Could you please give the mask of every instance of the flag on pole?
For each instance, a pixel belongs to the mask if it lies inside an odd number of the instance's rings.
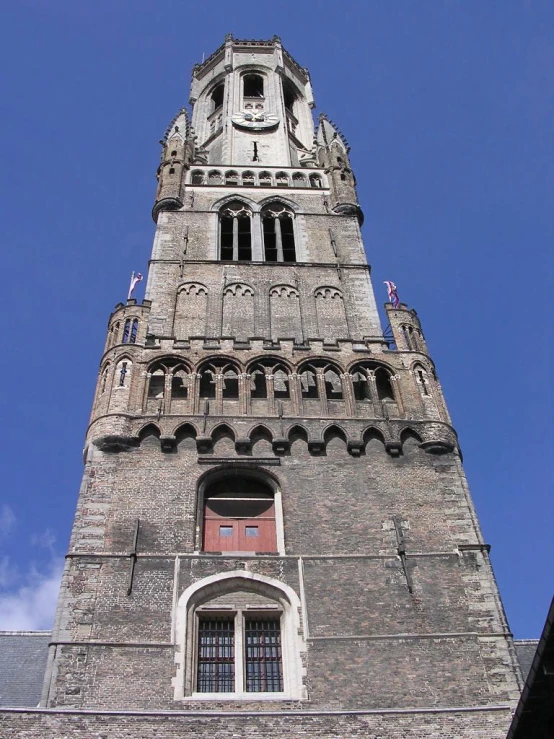
[[[394,308],[397,308],[400,302],[398,295],[397,290],[395,283],[388,281],[384,281],[384,283],[387,287],[387,291],[389,300]]]
[[[143,280],[143,275],[140,273],[136,273],[133,271],[132,273],[129,290],[127,299],[129,300],[131,297],[135,287],[137,283]]]

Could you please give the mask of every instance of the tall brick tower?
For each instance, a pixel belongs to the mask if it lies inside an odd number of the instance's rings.
[[[383,336],[360,231],[362,217],[346,141],[336,126],[322,114],[314,131],[310,75],[283,49],[280,40],[248,41],[229,38],[194,71],[191,90],[192,118],[181,108],[165,132],[153,216],[157,225],[144,301],[117,305],[111,316],[85,447],[85,469],[62,585],[42,703],[46,712],[34,714],[38,726],[80,737],[299,737],[504,737],[521,685],[512,642],[462,467],[458,443],[416,312],[403,304],[385,306],[392,333]]]

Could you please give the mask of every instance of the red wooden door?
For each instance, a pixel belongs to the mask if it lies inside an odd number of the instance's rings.
[[[241,500],[226,500],[219,498],[207,499],[205,507],[204,524],[204,551],[221,552],[229,551],[252,552],[268,552],[275,553],[277,549],[275,525],[275,509],[273,500],[257,500],[254,505],[251,499],[246,507]],[[245,516],[246,511],[252,515]],[[236,512],[237,516],[229,515]],[[221,515],[224,511],[227,515]]]

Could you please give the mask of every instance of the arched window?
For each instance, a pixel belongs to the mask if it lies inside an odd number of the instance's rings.
[[[176,617],[176,640],[179,648],[176,654],[177,678],[175,685],[175,696],[177,700],[187,697],[219,700],[251,700],[264,697],[280,700],[301,700],[307,697],[302,681],[305,646],[300,618],[301,606],[298,596],[291,587],[278,580],[249,571],[235,570],[224,574],[210,576],[189,586],[179,599]]]
[[[243,76],[243,98],[264,98],[264,79],[260,74],[252,73],[248,73]]]
[[[162,412],[168,413],[186,409],[186,403],[184,408],[182,403],[188,400],[191,380],[189,370],[186,366],[177,360],[167,359],[155,363],[148,371],[148,386],[146,396],[146,406],[148,411]]]
[[[222,184],[223,181],[221,172],[217,171],[210,171],[208,175],[208,184],[211,185],[218,185]]]
[[[210,97],[211,105],[211,109],[210,114],[222,107],[224,99],[224,83],[220,83],[213,88]]]
[[[242,173],[242,184],[245,186],[254,186],[255,182],[254,172],[247,171]]]
[[[280,203],[271,203],[262,209],[262,217],[265,261],[282,262],[296,262],[296,257],[294,230],[294,217],[292,211]]]
[[[288,187],[289,185],[289,179],[286,173],[284,172],[277,172],[275,178],[276,176],[276,182],[277,186],[282,187]]]
[[[271,187],[272,185],[272,181],[271,174],[268,172],[263,171],[259,175],[259,183],[261,187]]]
[[[370,362],[365,362],[357,365],[351,370],[352,381],[354,392],[354,396],[357,401],[386,400],[395,400],[390,377],[390,372],[384,367],[376,363]]]
[[[283,92],[285,108],[287,112],[294,115],[294,104],[298,96],[295,86],[287,80],[283,80]]]
[[[331,365],[322,360],[316,360],[302,367],[300,372],[301,392],[303,398],[320,398],[324,393],[326,400],[342,400],[343,396],[342,383],[339,369],[333,365]]]
[[[138,330],[138,319],[133,319],[132,321],[130,334],[129,339],[129,343],[133,343],[132,344],[136,343],[137,334]]]
[[[219,395],[224,399],[237,399],[239,395],[238,381],[239,373],[237,367],[231,363],[222,361],[220,362],[213,362],[203,365],[200,371],[200,397],[204,399],[216,399]]]
[[[222,261],[247,261],[251,260],[251,211],[241,202],[235,201],[226,205],[220,212],[220,257]]]
[[[429,378],[427,372],[422,365],[415,365],[413,370],[419,389],[421,395],[425,397],[431,397]]]
[[[316,188],[320,188],[322,187],[322,183],[321,178],[319,175],[315,174],[311,174],[309,177],[310,182],[310,186]]]
[[[297,172],[293,174],[293,186],[296,187],[306,187],[306,176],[301,173]]]
[[[203,551],[220,552],[228,551],[277,553],[277,546],[274,493],[271,487],[254,478],[230,475],[208,486],[204,494],[204,522]]]
[[[128,319],[125,321],[122,340],[122,343],[128,343],[130,334],[131,326],[131,321],[132,320]]]
[[[237,186],[238,184],[238,173],[234,171],[229,171],[225,173],[225,183],[226,185],[230,185]]]
[[[272,395],[278,399],[290,399],[290,380],[288,370],[285,366],[270,359],[266,359],[253,365],[250,369],[251,383],[251,398],[256,399],[267,398]]]
[[[193,185],[200,185],[204,184],[204,175],[202,171],[197,170],[192,173],[191,181]]]

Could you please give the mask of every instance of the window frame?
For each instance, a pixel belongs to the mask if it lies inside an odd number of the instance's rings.
[[[200,606],[194,610],[193,619],[193,632],[194,654],[192,676],[193,680],[191,698],[198,700],[220,700],[229,699],[256,700],[281,699],[286,698],[285,684],[283,644],[284,638],[284,613],[281,605],[276,603],[274,607],[269,605],[265,608],[241,608],[217,609],[210,605]],[[233,623],[234,643],[233,641],[234,691],[198,691],[199,678],[200,622],[210,618],[218,618]],[[280,647],[280,673],[281,691],[248,691],[247,686],[247,668],[246,637],[247,629],[246,625],[248,620],[269,620],[269,616],[279,621]],[[232,598],[232,593],[228,595]]]
[[[198,485],[196,519],[195,546],[195,553],[204,553],[204,515],[207,498],[206,494],[212,485],[222,479],[233,477],[247,478],[257,481],[271,489],[273,493],[275,523],[276,551],[272,556],[285,555],[284,520],[283,512],[282,493],[280,486],[276,480],[266,473],[258,473],[254,470],[248,469],[242,466],[233,468],[223,467],[209,473],[201,479]],[[264,556],[263,554],[258,555],[254,552],[243,552],[239,554],[249,557]]]
[[[306,653],[306,643],[303,626],[306,616],[304,607],[296,591],[289,585],[280,580],[242,569],[208,576],[189,585],[177,600],[174,623],[175,659],[174,700],[182,703],[206,701],[219,702],[229,700],[256,701],[308,700],[307,691],[304,682],[306,671],[304,660]],[[197,649],[198,640],[196,626],[198,622],[198,613],[216,612],[220,617],[243,610],[253,617],[280,613],[283,692],[248,692],[244,690],[232,693],[202,693],[196,691]],[[237,609],[233,604],[235,593],[250,593],[264,595],[270,602],[267,606],[260,604],[245,608],[242,603]],[[304,621],[300,619],[300,612],[304,613]]]

